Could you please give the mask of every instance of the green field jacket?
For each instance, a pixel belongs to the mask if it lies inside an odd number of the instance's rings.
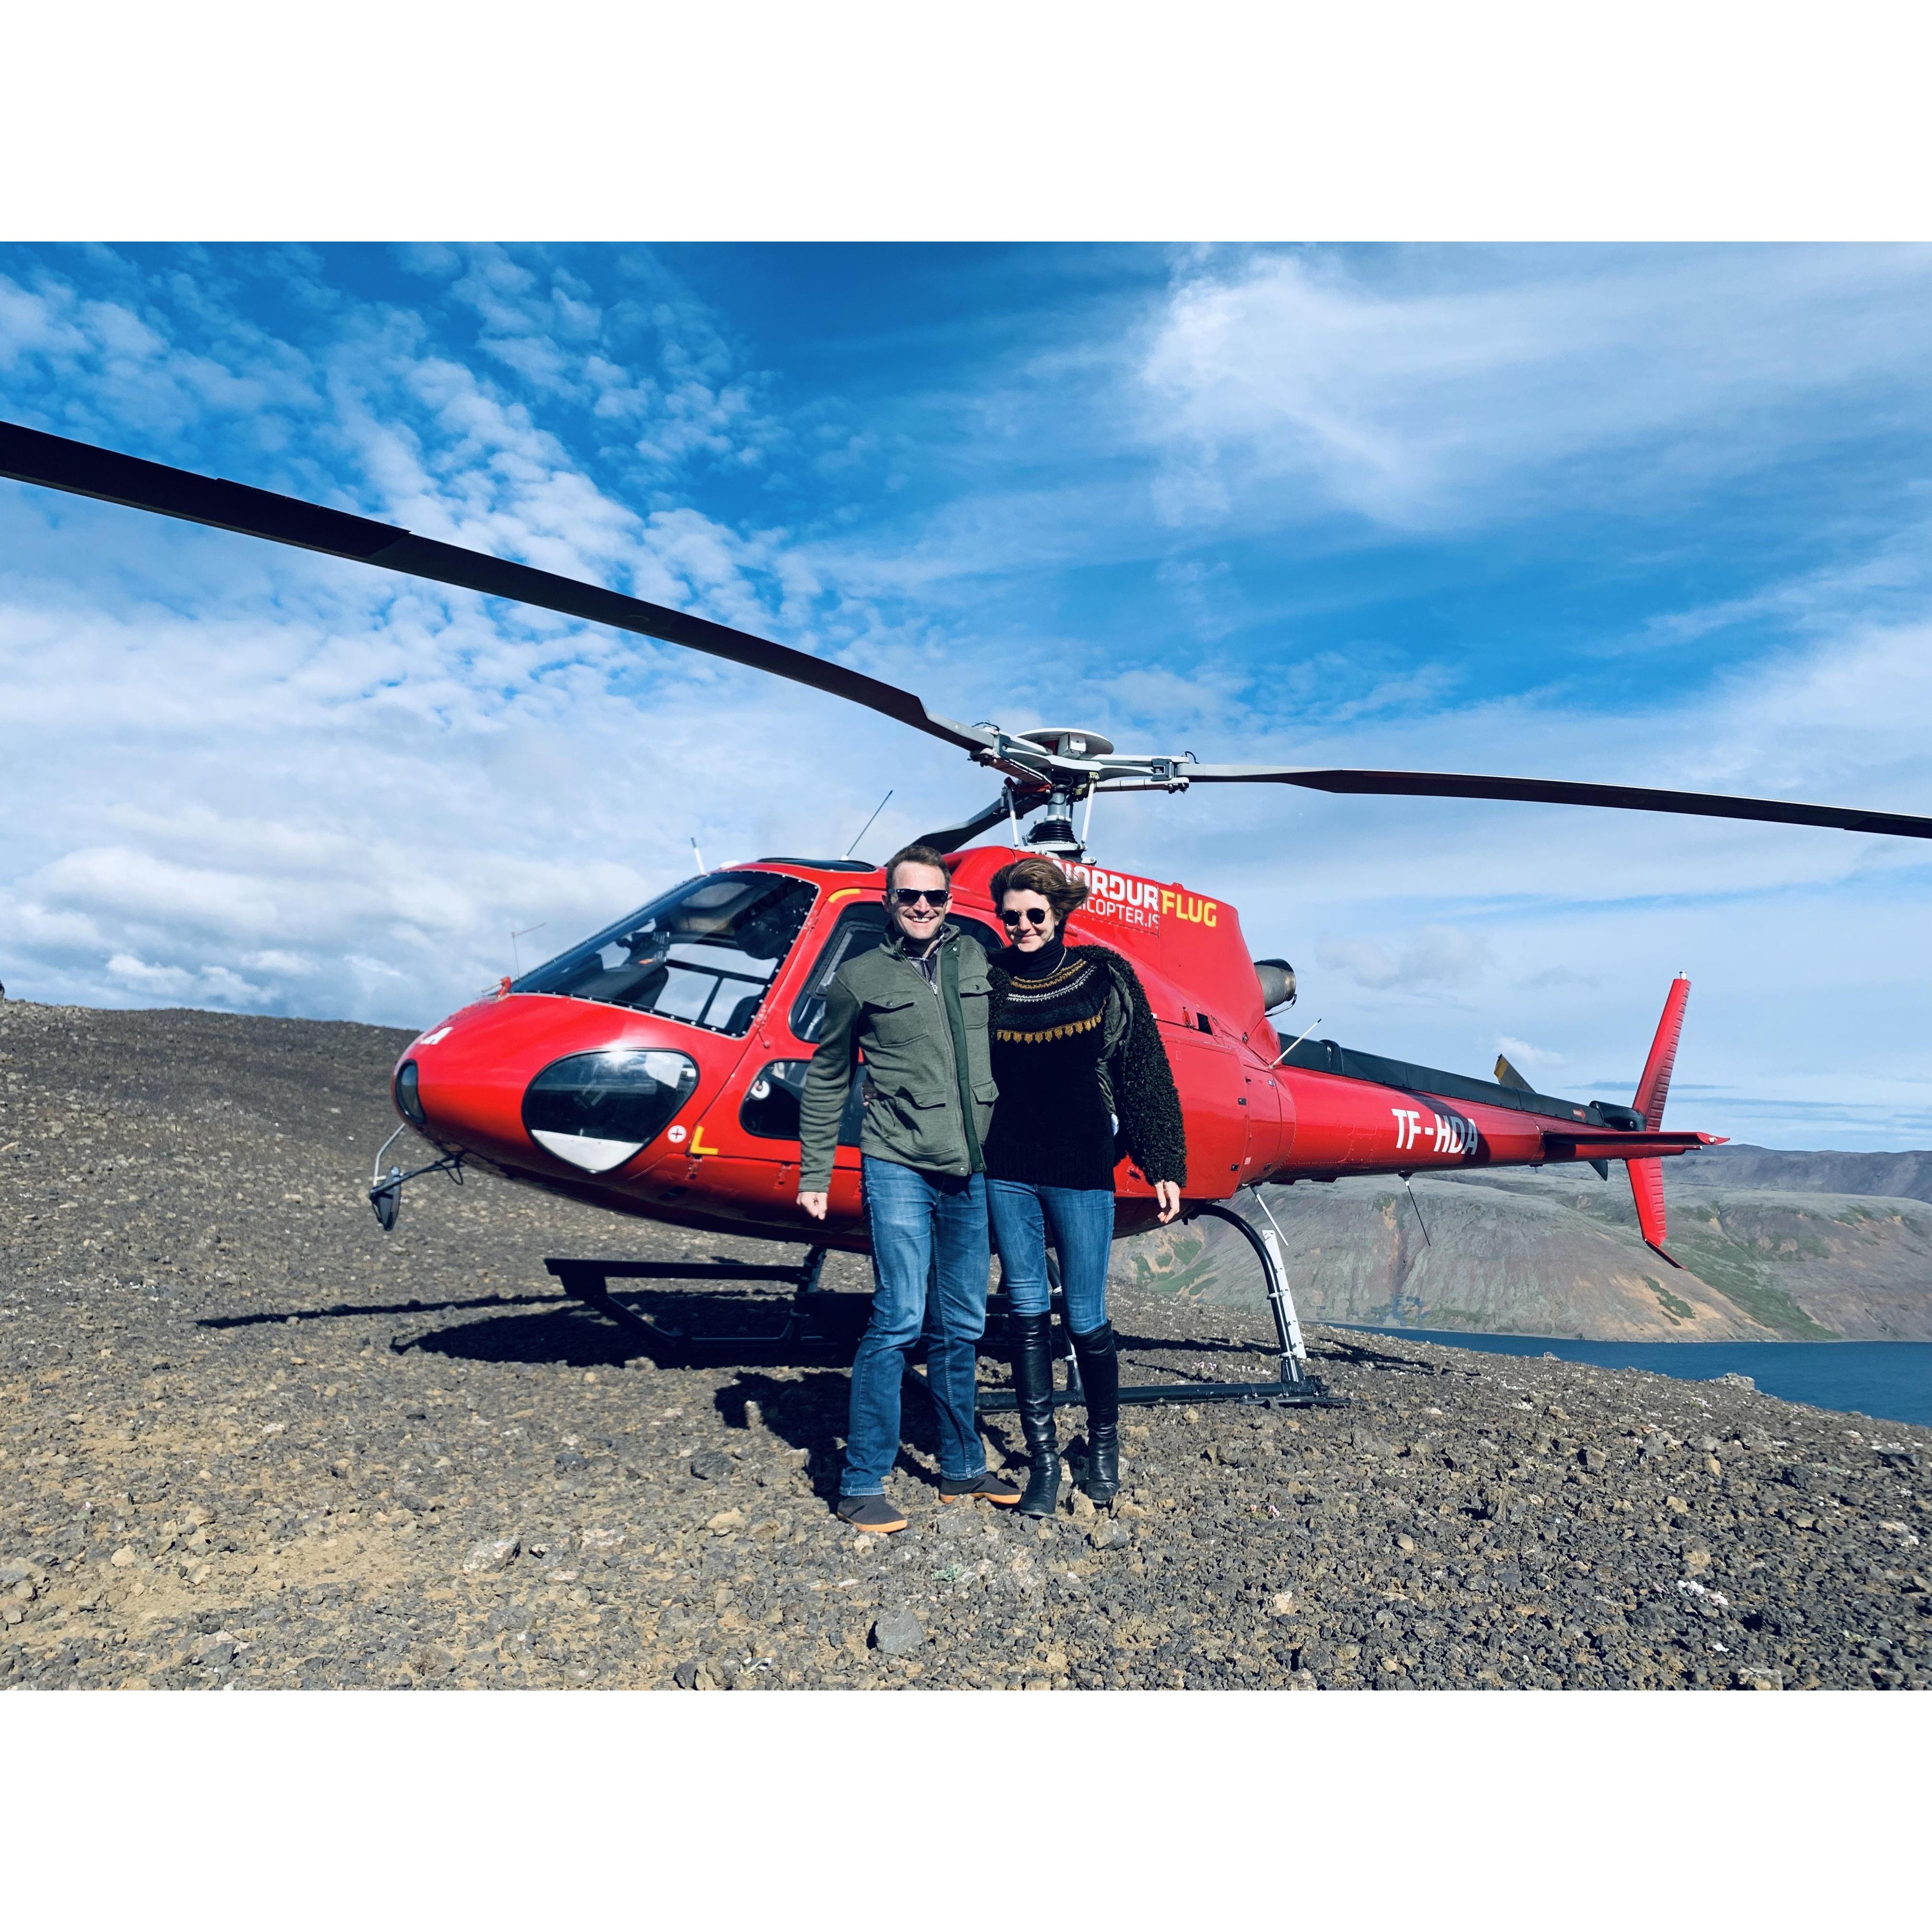
[[[935,984],[910,955],[896,926],[880,947],[850,960],[838,971],[829,992],[821,1037],[808,1070],[801,1101],[800,1192],[823,1192],[829,1187],[842,1117],[859,1054],[863,1054],[862,1154],[932,1172],[961,1177],[984,1171],[981,1149],[998,1094],[991,1072],[988,1022],[993,990],[982,946],[950,922],[941,928]]]

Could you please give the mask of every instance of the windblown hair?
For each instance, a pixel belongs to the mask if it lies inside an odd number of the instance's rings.
[[[884,869],[887,889],[893,886],[896,868],[904,864],[933,867],[951,876],[944,855],[928,844],[914,843],[900,849],[886,862]]]
[[[1089,893],[1086,884],[1070,878],[1052,861],[1043,856],[1030,856],[1018,859],[997,871],[992,880],[992,897],[996,910],[1002,907],[1004,896],[1010,890],[1029,892],[1045,898],[1053,911],[1057,929],[1085,902]]]

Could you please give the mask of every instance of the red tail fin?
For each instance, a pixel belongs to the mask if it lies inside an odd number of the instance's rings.
[[[1667,1229],[1661,1163],[1657,1158],[1634,1160],[1627,1163],[1641,1231],[1647,1245],[1674,1268],[1683,1266],[1663,1245]]]
[[[1632,1104],[1651,1131],[1660,1130],[1683,1025],[1690,986],[1688,977],[1680,974],[1673,981]],[[1640,1228],[1646,1244],[1673,1268],[1683,1267],[1663,1245],[1668,1231],[1660,1162],[1654,1158],[1627,1162]]]

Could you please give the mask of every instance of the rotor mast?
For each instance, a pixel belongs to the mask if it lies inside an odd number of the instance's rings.
[[[1119,753],[1106,736],[1083,727],[1042,728],[1011,735],[989,722],[974,728],[988,734],[988,744],[971,754],[975,761],[1000,772],[1007,780],[999,799],[973,823],[976,831],[1006,816],[1015,823],[1036,812],[1042,816],[1024,835],[1024,843],[1038,850],[1074,862],[1084,856],[1093,800],[1100,793],[1133,790],[1184,791],[1190,781],[1184,770],[1192,757]],[[1088,808],[1079,832],[1074,830],[1073,809],[1083,802]]]

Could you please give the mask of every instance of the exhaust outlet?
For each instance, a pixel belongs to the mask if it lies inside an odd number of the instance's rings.
[[[1285,959],[1266,959],[1252,962],[1262,992],[1264,1010],[1270,1011],[1294,1003],[1297,996],[1296,976],[1293,968]]]

